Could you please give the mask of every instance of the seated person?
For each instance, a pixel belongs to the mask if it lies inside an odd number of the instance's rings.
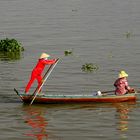
[[[114,85],[116,87],[115,92],[116,95],[123,95],[129,93],[134,93],[135,92],[134,89],[129,86],[128,83],[127,79],[128,75],[125,71],[120,71],[118,78],[115,82]]]

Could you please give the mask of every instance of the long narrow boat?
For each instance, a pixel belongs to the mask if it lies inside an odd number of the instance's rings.
[[[136,100],[136,96],[135,93],[130,93],[132,94],[127,94],[119,96],[113,95],[106,95],[108,94],[101,96],[96,96],[91,94],[85,95],[80,94],[74,95],[63,95],[59,94],[55,95],[41,94],[39,94],[37,95],[35,101],[34,99],[34,103],[45,104],[63,103],[98,103],[96,102],[100,103],[121,102],[135,101]],[[17,91],[15,92],[20,96],[21,100],[25,103],[30,103],[32,101],[33,97],[33,96],[28,94],[20,93]]]

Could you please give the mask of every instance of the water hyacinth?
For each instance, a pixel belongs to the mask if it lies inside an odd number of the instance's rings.
[[[65,56],[71,55],[73,53],[72,50],[68,50],[64,51]]]
[[[130,38],[132,34],[130,31],[127,31],[126,34],[126,38]]]
[[[21,42],[20,44],[17,40],[13,39],[9,39],[8,38],[0,40],[0,51],[3,52],[19,52],[24,51],[24,49],[21,44]]]
[[[21,58],[21,52],[25,50],[24,49],[21,44],[21,43],[14,39],[9,39],[8,38],[0,40],[0,58],[1,62],[3,60],[8,60],[6,61],[13,60],[17,60]]]
[[[87,72],[94,72],[98,70],[100,68],[96,65],[91,63],[87,63],[83,65],[82,64],[82,69],[81,67],[82,71]]]

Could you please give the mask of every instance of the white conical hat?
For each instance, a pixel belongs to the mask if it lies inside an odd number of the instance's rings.
[[[44,53],[42,53],[40,57],[40,59],[45,58],[51,57],[49,56],[51,55]]]

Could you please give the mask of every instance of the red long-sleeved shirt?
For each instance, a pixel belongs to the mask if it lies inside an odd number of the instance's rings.
[[[38,73],[42,73],[43,69],[44,71],[45,65],[50,65],[55,63],[57,61],[54,59],[50,60],[44,59],[39,59],[37,64],[33,70],[33,71]]]

